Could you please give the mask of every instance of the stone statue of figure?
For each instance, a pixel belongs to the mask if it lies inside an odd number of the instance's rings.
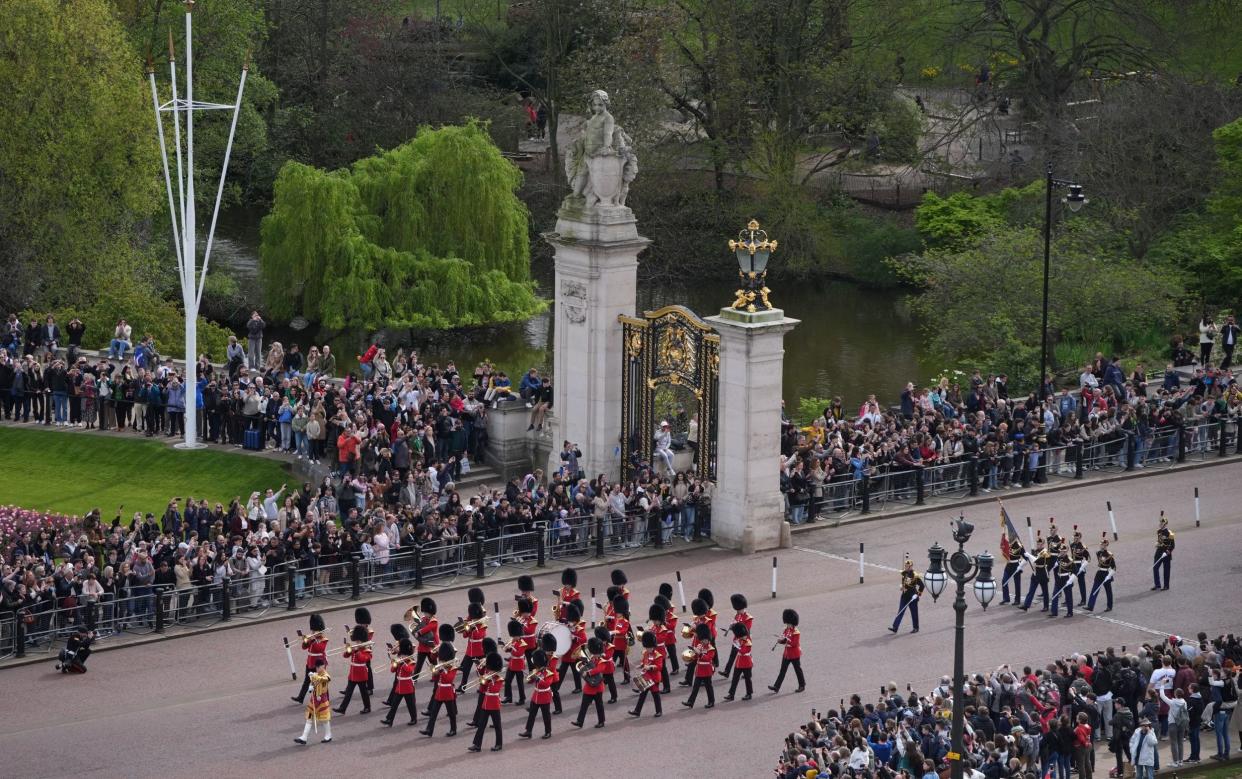
[[[631,138],[617,125],[609,110],[610,103],[608,94],[602,90],[594,90],[588,98],[590,116],[584,125],[581,135],[573,141],[565,158],[565,171],[573,193],[566,198],[566,205],[590,208],[601,206],[624,207],[631,183],[637,175],[638,162],[633,150]]]

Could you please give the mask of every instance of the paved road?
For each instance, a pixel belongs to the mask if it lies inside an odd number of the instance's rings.
[[[54,674],[51,663],[0,671],[0,748],[6,776],[159,776],[290,775],[340,776],[399,771],[453,778],[508,771],[510,776],[581,776],[584,765],[645,766],[656,776],[695,776],[706,766],[730,776],[768,776],[783,736],[814,707],[826,708],[853,691],[869,696],[884,681],[927,690],[952,666],[952,611],[945,601],[924,604],[922,633],[893,635],[885,629],[896,608],[896,568],[907,550],[922,569],[930,542],[950,543],[946,511],[906,517],[796,535],[797,548],[780,552],[779,598],[770,599],[771,554],[742,557],[714,548],[626,564],[637,604],[646,604],[660,581],[672,581],[674,568],[683,572],[689,598],[700,586],[710,586],[725,609],[731,591],[748,593],[756,616],[757,699],[685,711],[680,690],[666,698],[664,719],[631,721],[624,714],[630,695],[609,709],[606,729],[576,731],[566,715],[555,720],[552,742],[517,740],[523,714],[505,711],[506,750],[499,754],[467,754],[469,730],[449,740],[442,720],[434,740],[418,736],[409,728],[383,729],[377,713],[359,717],[357,699],[347,716],[334,719],[335,743],[296,747],[291,741],[303,725],[280,639],[306,624],[305,617],[97,654],[86,677]],[[968,615],[967,668],[984,669],[1003,663],[1042,663],[1073,651],[1159,640],[1171,633],[1238,631],[1242,620],[1237,604],[1242,494],[1237,467],[1231,465],[1045,495],[1013,498],[1007,505],[1014,518],[1056,516],[1063,531],[1077,522],[1093,542],[1108,525],[1103,501],[1112,498],[1120,529],[1118,605],[1112,614],[1056,620],[995,606],[983,613],[972,601]],[[802,612],[809,690],[796,696],[790,683],[777,697],[767,694],[779,657],[767,650],[785,606]],[[1178,541],[1171,592],[1149,592],[1155,518],[1162,507],[1169,513]],[[997,517],[994,507],[973,507],[966,515],[979,527],[969,549],[996,553]],[[464,613],[464,592],[440,594],[441,615]],[[405,605],[389,604],[373,608],[380,629],[399,617]],[[352,609],[324,613],[338,640]],[[585,588],[606,586],[606,568],[582,572]],[[867,542],[866,584],[858,584],[857,543]],[[1193,527],[1193,487],[1202,487],[1202,528]],[[512,601],[508,585],[486,587],[488,600]],[[550,592],[556,582],[549,575],[538,580],[539,592]],[[377,686],[387,689],[389,677],[381,673]],[[343,680],[339,661],[333,675]]]

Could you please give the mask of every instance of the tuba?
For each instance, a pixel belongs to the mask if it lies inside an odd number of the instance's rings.
[[[694,635],[694,626],[690,623],[684,623],[681,627],[681,636],[685,639],[691,639]]]
[[[687,648],[681,653],[682,660],[686,663],[692,663],[696,661],[697,653],[693,648]]]

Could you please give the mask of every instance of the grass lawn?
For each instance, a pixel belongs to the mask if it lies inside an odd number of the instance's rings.
[[[92,435],[0,426],[0,503],[79,516],[98,506],[106,523],[112,519],[118,506],[124,505],[123,520],[128,521],[134,510],[161,516],[170,498],[191,496],[225,503],[237,494],[244,500],[251,491],[278,487],[290,478],[285,464],[267,458],[217,451],[180,451],[158,441],[115,435]]]
[[[1180,779],[1236,779],[1242,775],[1242,762],[1234,761],[1224,764],[1220,764],[1205,757],[1203,762],[1198,766],[1189,769],[1184,765],[1172,773]],[[1211,733],[1204,732],[1204,738],[1211,737]],[[1204,749],[1203,754],[1205,755],[1212,750]],[[1167,772],[1162,772],[1160,776],[1169,776]],[[1208,744],[1205,739],[1204,746]]]

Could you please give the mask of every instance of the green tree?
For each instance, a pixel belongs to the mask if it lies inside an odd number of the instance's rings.
[[[276,317],[304,316],[332,328],[393,326],[449,328],[525,319],[542,308],[529,279],[529,245],[526,208],[516,196],[521,174],[501,155],[479,122],[463,126],[421,130],[414,140],[398,148],[358,162],[351,171],[326,172],[297,163],[287,163],[276,180],[274,210],[262,221],[261,270],[269,310]]]
[[[17,310],[33,304],[48,306],[85,302],[93,297],[101,278],[142,277],[150,272],[150,263],[140,250],[141,227],[157,211],[162,195],[150,100],[142,87],[142,71],[108,0],[83,0],[67,5],[57,0],[26,0],[0,3],[0,157],[0,263],[6,270],[0,301]]]

